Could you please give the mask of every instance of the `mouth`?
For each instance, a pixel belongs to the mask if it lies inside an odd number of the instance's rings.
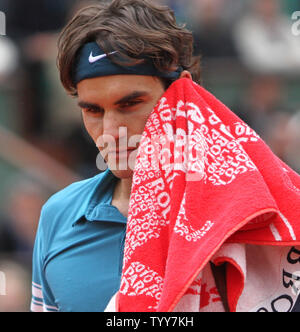
[[[139,148],[128,148],[130,149],[118,150],[114,150],[107,152],[105,156],[103,154],[102,156],[106,163],[112,171],[113,170],[134,170],[137,155],[138,149]]]
[[[107,155],[108,160],[117,160],[128,159],[132,152],[137,152],[137,148],[129,148],[131,149],[121,150],[117,150],[108,152]]]
[[[130,148],[128,149],[121,150],[109,151],[108,154],[122,154],[129,153],[137,149],[138,148]]]

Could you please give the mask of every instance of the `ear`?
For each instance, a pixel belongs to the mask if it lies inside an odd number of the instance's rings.
[[[192,76],[190,72],[186,70],[185,70],[181,73],[180,78],[187,78],[192,80]]]

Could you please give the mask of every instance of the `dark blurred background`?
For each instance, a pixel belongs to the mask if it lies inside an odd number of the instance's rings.
[[[29,311],[31,285],[31,255],[41,208],[50,195],[77,180],[95,175],[98,171],[96,167],[97,149],[84,131],[76,101],[66,95],[60,83],[56,66],[57,38],[60,30],[77,10],[94,1],[58,0],[0,0],[0,10],[6,14],[6,36],[0,36],[0,238],[0,269],[7,277],[6,296],[0,295],[0,311]],[[195,54],[202,56],[202,83],[254,129],[269,145],[276,154],[295,170],[300,172],[300,37],[292,34],[292,13],[300,10],[299,0],[155,0],[170,5],[174,10],[179,22],[184,23],[193,31],[195,39]]]

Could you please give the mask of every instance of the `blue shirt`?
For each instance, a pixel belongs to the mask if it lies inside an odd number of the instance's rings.
[[[104,310],[112,296],[118,291],[120,284],[127,219],[121,214],[117,208],[111,205],[113,193],[117,178],[108,170],[93,178],[75,183],[51,197],[42,209],[40,221],[36,238],[33,257],[33,274],[31,311],[93,312],[100,312]]]

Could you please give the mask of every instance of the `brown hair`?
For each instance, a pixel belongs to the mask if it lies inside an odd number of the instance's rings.
[[[107,54],[113,51],[118,51],[126,61],[126,65],[132,65],[143,62],[146,57],[152,59],[158,70],[165,71],[174,71],[179,66],[191,72],[194,81],[200,84],[200,58],[193,56],[193,34],[183,26],[178,26],[173,12],[170,8],[156,4],[149,0],[112,0],[87,7],[79,11],[63,30],[58,41],[58,55],[57,62],[60,73],[61,82],[69,94],[76,96],[77,90],[72,78],[77,55],[80,48],[88,42],[96,41]],[[119,63],[112,55],[110,60]],[[173,82],[164,82],[166,86]]]

